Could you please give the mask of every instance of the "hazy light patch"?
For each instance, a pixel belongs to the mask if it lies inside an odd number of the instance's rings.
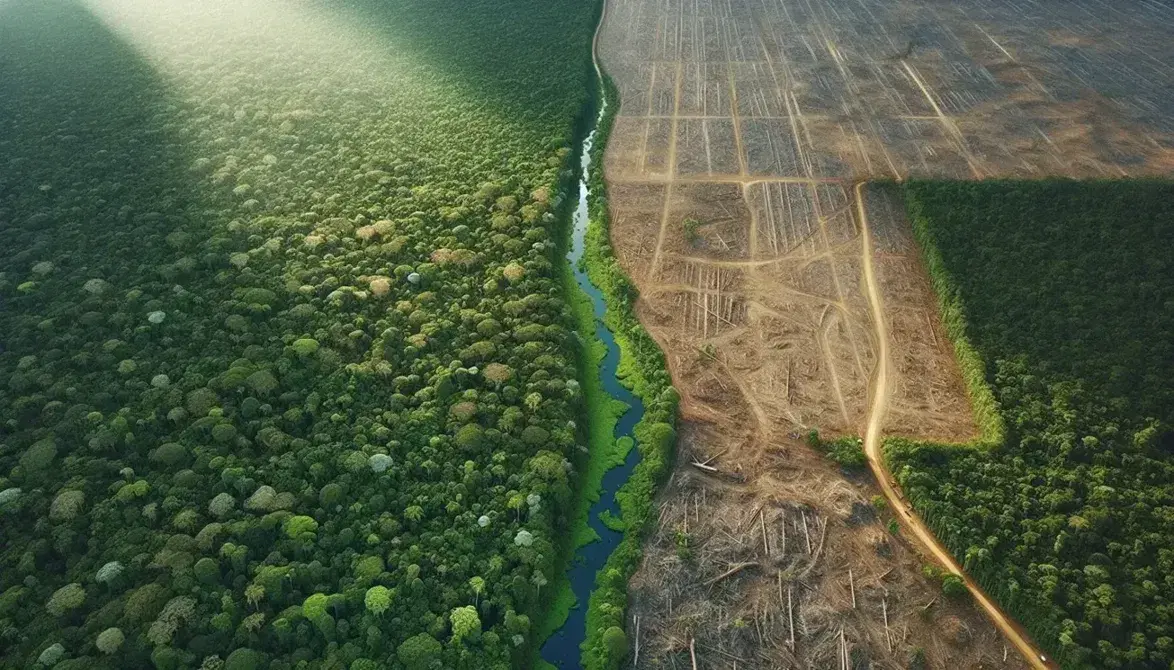
[[[310,3],[273,0],[167,0],[145,3],[135,0],[84,0],[98,18],[127,41],[166,76],[191,93],[241,97],[269,92],[285,94],[281,102],[313,105],[330,96],[360,89],[385,88],[405,84],[403,73],[411,67],[405,54],[381,42],[379,34],[337,21],[331,15]],[[218,83],[220,91],[203,90]]]
[[[447,63],[429,61],[426,51],[406,48],[410,40],[388,27],[412,11],[405,6],[361,12],[346,4],[268,0],[82,0],[89,11],[148,64],[166,89],[166,102],[153,109],[153,124],[183,165],[170,175],[203,211],[195,221],[215,220],[218,235],[249,237],[249,247],[224,256],[224,262],[241,274],[266,265],[280,267],[285,289],[295,295],[314,289],[298,278],[306,266],[289,260],[320,247],[343,248],[361,238],[364,225],[407,218],[423,211],[425,218],[485,182],[511,179],[517,167],[509,160],[518,147],[503,144],[501,139],[533,136],[533,121],[489,104],[477,78],[464,78]],[[340,300],[368,300],[369,276],[337,293]]]
[[[192,141],[222,144],[251,125],[258,133],[273,134],[266,155],[256,157],[260,169],[282,170],[284,151],[307,148],[307,143],[325,142],[345,146],[352,138],[346,127],[365,126],[364,140],[382,127],[389,142],[409,145],[414,153],[443,152],[452,135],[403,132],[403,127],[430,124],[453,106],[473,108],[484,122],[509,126],[516,121],[490,113],[475,89],[416,58],[384,32],[366,26],[345,6],[332,3],[277,0],[165,0],[145,3],[140,0],[84,0],[93,13],[151,63],[179,97],[215,110]],[[385,20],[396,20],[390,9]]]
[[[383,58],[380,64],[394,66],[392,49],[378,43],[378,35],[357,25],[346,25],[316,3],[273,0],[161,0],[145,4],[137,0],[83,0],[109,28],[123,36],[163,69],[175,73],[183,73],[193,66],[248,60],[296,75],[331,75],[346,67],[352,75],[364,74],[362,64],[376,57]]]

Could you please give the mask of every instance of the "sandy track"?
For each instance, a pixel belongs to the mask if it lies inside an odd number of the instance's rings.
[[[901,511],[897,516],[902,526],[911,532],[924,549],[951,572],[961,577],[971,594],[990,619],[1033,667],[1042,670],[1059,667],[1044,661],[1045,656],[1019,625],[1008,617],[960,567],[950,553],[938,540],[892,483],[892,476],[885,467],[882,452],[881,430],[891,390],[889,386],[889,337],[880,289],[873,267],[871,238],[862,190],[865,183],[859,182],[855,188],[858,219],[863,240],[863,275],[878,341],[878,358],[871,393],[871,403],[864,441],[864,447],[870,468],[892,509]]]
[[[637,206],[651,216],[622,212],[613,238],[625,267],[646,270],[654,246],[662,243],[661,268],[652,276],[635,274],[641,293],[637,313],[665,350],[674,381],[683,394],[679,466],[661,504],[661,521],[647,550],[648,560],[633,582],[634,614],[641,617],[642,663],[671,662],[690,630],[704,645],[706,658],[737,656],[739,668],[835,667],[842,654],[875,654],[894,662],[920,646],[936,668],[950,662],[976,667],[1001,661],[1003,646],[994,627],[983,623],[974,607],[941,602],[937,585],[920,576],[921,556],[905,540],[892,538],[877,520],[865,521],[875,489],[863,479],[848,481],[826,458],[809,450],[799,433],[815,425],[830,434],[863,433],[869,418],[869,388],[879,362],[865,278],[864,246],[872,244],[883,267],[871,269],[873,286],[915,317],[899,324],[900,354],[929,365],[929,373],[905,372],[890,362],[885,381],[899,392],[890,400],[916,432],[935,435],[939,425],[972,427],[947,342],[919,306],[931,300],[926,279],[916,276],[916,251],[893,216],[881,220],[881,238],[863,237],[856,199],[869,197],[845,182],[795,184],[794,197],[776,204],[790,212],[759,223],[789,227],[779,236],[796,241],[730,261],[715,235],[711,244],[690,250],[679,225],[668,226],[663,242],[658,239],[661,201]],[[954,405],[941,405],[933,394],[916,395],[925,381],[946,383],[945,395],[961,399]],[[697,555],[692,563],[681,561],[678,544],[684,536]],[[753,622],[756,644],[748,647],[737,622]],[[745,563],[737,578],[710,584],[728,570]],[[679,219],[681,205],[705,207],[674,199],[672,221]],[[733,236],[723,236],[730,249],[743,248]],[[969,641],[958,644],[956,630]]]
[[[963,386],[899,198],[853,184],[872,178],[1165,175],[1174,163],[1174,68],[1174,9],[1152,2],[1122,12],[1103,0],[1077,0],[1055,5],[1003,0],[611,0],[599,43],[599,56],[621,91],[621,106],[604,161],[617,257],[642,292],[636,313],[663,348],[683,403],[679,465],[661,501],[661,518],[633,587],[643,666],[689,663],[687,641],[695,638],[705,667],[844,667],[844,655],[868,655],[877,667],[902,666],[921,647],[931,667],[1017,667],[1022,663],[977,608],[943,604],[938,586],[923,579],[918,544],[915,532],[895,541],[863,511],[871,494],[891,492],[845,475],[803,444],[802,433],[869,435],[874,458],[881,434],[964,442],[977,434]],[[708,581],[741,563],[757,564],[711,585]],[[875,386],[882,364],[886,392],[878,412]],[[693,235],[683,230],[688,217],[704,223]]]

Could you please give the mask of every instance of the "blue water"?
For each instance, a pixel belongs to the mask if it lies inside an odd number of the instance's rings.
[[[563,670],[581,670],[580,645],[586,637],[585,619],[588,600],[598,572],[622,539],[622,533],[611,530],[601,522],[600,516],[605,510],[616,516],[620,516],[615,493],[628,478],[640,459],[638,449],[632,448],[623,464],[605,472],[600,499],[588,511],[588,522],[601,539],[577,550],[567,574],[577,602],[565,624],[546,641],[541,650],[541,658]],[[632,435],[633,429],[645,412],[641,400],[621,385],[616,375],[620,357],[620,351],[613,334],[602,321],[606,307],[603,295],[578,265],[584,251],[584,241],[588,223],[587,201],[589,192],[587,178],[591,164],[591,151],[600,121],[608,105],[605,99],[594,127],[582,144],[578,204],[574,213],[572,241],[567,257],[579,286],[591,300],[595,317],[596,336],[606,345],[607,350],[599,371],[603,388],[608,394],[627,404],[628,408],[617,421],[614,433],[614,439]]]

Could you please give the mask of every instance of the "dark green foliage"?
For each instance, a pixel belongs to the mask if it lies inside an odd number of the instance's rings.
[[[950,573],[942,576],[942,586],[943,594],[953,599],[961,599],[968,595],[968,591],[963,580],[960,576]]]
[[[574,122],[588,95],[590,42],[599,3],[564,0],[343,0],[328,3],[200,2],[177,8],[144,3],[125,17],[75,0],[12,0],[0,4],[0,491],[0,667],[25,668],[56,641],[78,660],[104,630],[117,626],[126,637],[109,664],[129,668],[197,668],[215,654],[230,667],[343,668],[365,658],[382,667],[500,668],[521,665],[532,631],[506,629],[506,614],[542,616],[541,578],[551,579],[569,495],[567,463],[576,446],[575,351],[552,247]],[[452,646],[450,612],[473,605],[480,624]],[[44,607],[55,592],[75,582],[85,599],[53,616]],[[375,586],[394,591],[387,604],[368,610],[365,594]],[[118,577],[98,582],[98,570],[117,561]],[[474,575],[485,581],[479,594],[467,587]],[[542,504],[510,507],[534,494]]]
[[[432,667],[435,662],[439,660],[442,649],[441,643],[428,634],[421,633],[409,638],[399,645],[396,655],[400,662],[409,670],[427,670]]]
[[[52,463],[57,454],[57,450],[54,440],[50,437],[36,442],[30,446],[19,459],[20,466],[31,476],[38,475]]]
[[[1174,576],[1174,465],[1168,444],[1174,404],[1174,276],[1169,269],[1169,250],[1174,247],[1174,184],[1154,181],[1098,182],[1046,181],[1040,182],[919,183],[907,186],[909,210],[973,396],[977,384],[985,385],[1006,433],[993,450],[888,440],[885,457],[913,503],[966,568],[1065,668],[1168,668],[1174,659]],[[981,401],[975,408],[987,438],[996,433],[988,429]]]
[[[852,436],[846,436],[830,440],[822,440],[817,430],[811,430],[806,438],[809,445],[825,454],[831,459],[849,470],[859,470],[867,467],[867,458],[863,450],[863,442],[861,438]]]
[[[341,486],[335,482],[331,482],[323,487],[319,493],[319,501],[323,508],[330,508],[340,503],[343,499],[344,493]]]
[[[196,578],[201,582],[208,585],[216,584],[220,579],[220,570],[216,560],[208,557],[203,557],[197,561],[193,567]]]
[[[257,651],[247,648],[238,648],[230,653],[225,660],[224,665],[224,670],[257,670],[260,666],[262,659],[261,655]]]
[[[1060,378],[1078,380],[1113,400],[1118,412],[1170,422],[1174,417],[1174,324],[1172,264],[1168,252],[1174,239],[1174,185],[1167,182],[1102,182],[1048,181],[909,185],[908,191],[915,230],[939,251],[941,267],[935,274],[951,278],[966,330],[988,366],[1023,355],[1033,370]]]
[[[465,424],[457,433],[455,437],[455,442],[457,446],[465,450],[474,451],[481,445],[483,435],[483,431],[480,426],[473,424]],[[527,430],[531,428],[538,428],[534,426],[529,426]]]
[[[617,626],[612,626],[603,632],[602,641],[607,650],[607,657],[613,661],[613,669],[619,667],[622,660],[627,656],[629,648],[629,644],[625,633],[623,629]]]
[[[150,660],[156,670],[179,670],[184,667],[184,660],[180,652],[171,647],[165,646],[157,646],[150,654]]]
[[[150,460],[160,465],[169,467],[178,465],[185,461],[187,457],[187,449],[178,443],[170,442],[162,445],[156,449],[150,455]],[[214,438],[216,434],[215,428],[213,434]]]

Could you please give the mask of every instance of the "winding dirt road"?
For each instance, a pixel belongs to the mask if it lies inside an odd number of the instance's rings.
[[[883,463],[880,434],[889,396],[889,349],[888,330],[884,315],[882,300],[873,265],[872,240],[864,204],[864,181],[855,185],[854,194],[863,247],[863,275],[878,347],[878,361],[872,389],[864,446],[869,465],[882,491],[903,527],[934,557],[951,572],[961,577],[974,599],[1032,667],[1042,670],[1059,669],[1058,665],[1047,659],[1019,625],[1007,616],[960,567],[950,553],[941,544],[904,498],[898,492],[890,474]]]

